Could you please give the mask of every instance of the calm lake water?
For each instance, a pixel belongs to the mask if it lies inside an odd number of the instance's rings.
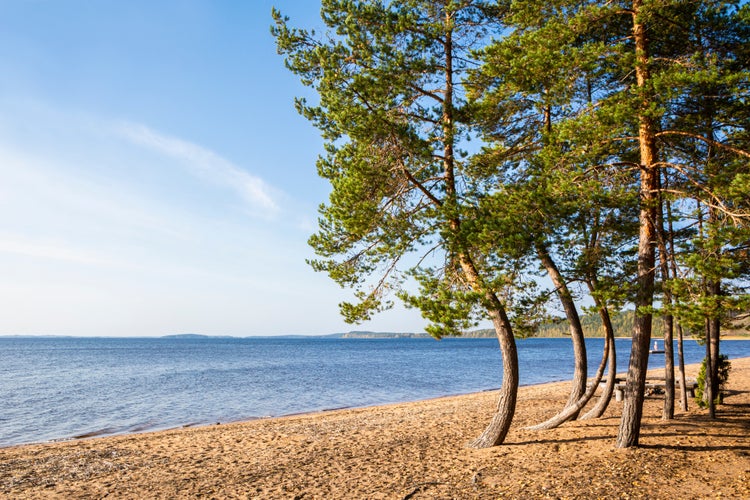
[[[310,338],[26,338],[0,337],[0,446],[233,421],[297,413],[407,401],[493,389],[501,384],[501,357],[496,339],[348,339]],[[570,339],[527,339],[518,341],[522,385],[570,379],[574,371]],[[732,358],[750,356],[750,341],[722,341],[722,351]],[[595,371],[603,346],[603,339],[587,339],[591,375]],[[706,349],[693,341],[686,341],[686,363],[701,362]],[[618,371],[626,371],[631,341],[617,340]],[[663,356],[653,354],[650,367],[663,366]]]

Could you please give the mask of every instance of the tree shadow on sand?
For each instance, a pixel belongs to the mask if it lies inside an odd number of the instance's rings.
[[[727,450],[750,456],[750,403],[742,402],[731,402],[738,396],[749,393],[750,391],[724,390],[724,403],[718,407],[717,418],[711,419],[706,413],[693,411],[675,416],[672,420],[662,420],[644,419],[641,430],[642,440],[638,447],[646,449],[664,449],[695,452],[706,452]],[[606,431],[613,429],[612,420],[619,420],[620,416],[610,416],[596,421],[586,421],[585,425],[578,427],[582,435],[573,437],[557,438],[548,433],[555,431],[538,431],[540,439],[534,439],[529,436],[523,436],[523,441],[507,442],[505,446],[520,446],[532,444],[560,444],[614,439],[613,435]],[[718,445],[710,444],[677,444],[678,440],[687,438],[708,439],[725,439],[733,441],[733,444]],[[668,443],[650,444],[642,441],[651,439],[663,438]],[[664,429],[671,425],[675,430],[667,432]],[[597,433],[594,435],[585,435],[587,430]]]

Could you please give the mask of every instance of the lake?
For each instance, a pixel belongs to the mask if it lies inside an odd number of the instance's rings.
[[[347,407],[356,407],[415,400],[494,389],[501,384],[501,356],[496,339],[412,339],[258,338],[52,338],[0,337],[0,446],[155,430],[183,426],[208,424]],[[573,369],[571,339],[530,339],[518,340],[521,385],[572,379]],[[732,358],[750,356],[750,341],[722,341],[722,351]],[[590,376],[596,370],[603,346],[603,339],[587,339]],[[630,347],[630,339],[617,339],[618,371],[626,371]],[[691,340],[685,342],[687,363],[701,362],[706,348]],[[650,367],[663,366],[663,355],[652,355]]]

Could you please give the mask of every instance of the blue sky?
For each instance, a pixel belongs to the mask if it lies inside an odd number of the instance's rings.
[[[420,332],[425,325],[417,312],[400,309],[380,315],[371,322],[353,328],[339,319],[337,303],[351,296],[323,275],[314,273],[304,262],[313,255],[305,241],[315,229],[318,204],[327,198],[328,185],[315,174],[315,159],[322,146],[317,131],[293,110],[293,98],[306,92],[276,53],[269,29],[274,4],[298,26],[318,26],[319,3],[314,1],[112,0],[0,0],[0,304],[0,334],[48,334],[120,336],[147,336],[187,332],[229,335],[318,334],[359,329]]]

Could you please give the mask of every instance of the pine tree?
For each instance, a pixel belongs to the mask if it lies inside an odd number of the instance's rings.
[[[281,14],[274,11],[276,43],[289,68],[317,93],[317,103],[297,100],[298,109],[322,131],[327,153],[318,160],[318,173],[332,184],[329,202],[320,208],[320,230],[309,241],[320,258],[311,262],[314,269],[325,272],[343,286],[355,288],[357,302],[342,304],[342,312],[347,321],[358,322],[391,305],[388,292],[394,292],[410,306],[418,308],[431,323],[427,331],[437,337],[459,333],[481,318],[489,318],[495,327],[503,358],[503,375],[497,414],[473,446],[482,447],[503,443],[515,410],[518,381],[518,363],[511,315],[516,287],[514,263],[487,259],[471,242],[476,184],[464,177],[466,151],[461,149],[470,132],[460,122],[465,93],[461,78],[473,59],[470,51],[487,38],[487,30],[497,25],[497,14],[486,2],[466,0],[382,2],[378,1],[323,0],[321,13],[329,32],[320,36],[308,31],[292,28]]]
[[[602,192],[581,180],[613,179],[599,203],[602,210],[614,193],[626,193],[623,199],[638,200],[636,251],[619,269],[634,267],[632,275],[625,275],[624,284],[632,284],[632,300],[636,308],[625,402],[617,444],[622,448],[638,444],[655,300],[659,291],[655,275],[658,240],[667,222],[678,229],[669,237],[690,235],[688,204],[695,199],[709,209],[703,222],[703,236],[692,242],[702,249],[681,269],[704,265],[700,273],[708,303],[725,302],[727,279],[740,289],[739,274],[743,260],[735,258],[735,270],[727,265],[729,253],[736,257],[747,250],[747,154],[741,142],[747,135],[747,73],[740,61],[747,61],[747,39],[743,26],[747,19],[747,7],[737,2],[689,2],[640,0],[602,3],[561,1],[551,2],[511,1],[508,35],[485,51],[489,68],[481,71],[477,91],[485,101],[498,93],[485,136],[496,145],[486,163],[509,164],[501,169],[500,182],[516,184],[532,171],[554,176],[562,186],[569,178],[579,181],[569,192],[578,192],[583,207],[591,193]],[[553,234],[574,234],[573,218],[559,213],[551,227],[541,226],[546,238]],[[698,111],[680,112],[678,103],[699,105],[702,113],[712,108],[711,130],[723,124],[710,136]],[[698,315],[705,319],[709,338],[717,337],[718,323],[705,309]],[[665,276],[663,289],[677,295],[678,286]],[[601,264],[584,258],[580,270],[585,272]],[[661,217],[666,202],[672,206],[668,221]],[[660,258],[673,260],[664,244]],[[526,204],[531,213],[537,213],[537,201]],[[727,98],[720,103],[715,97],[720,89]],[[596,225],[590,213],[583,227]],[[513,106],[508,104],[507,93],[514,92]],[[707,254],[723,257],[706,260]],[[682,292],[682,310],[687,309]],[[554,209],[561,206],[557,197]]]
[[[592,394],[585,394],[587,380],[585,343],[572,283],[588,283],[599,298],[600,307],[606,308],[605,283],[622,274],[622,266],[612,258],[633,233],[627,230],[634,224],[624,222],[632,213],[636,197],[620,187],[624,179],[633,183],[633,175],[602,166],[613,154],[608,148],[597,146],[586,151],[576,146],[577,141],[591,145],[590,137],[579,138],[580,124],[573,125],[612,84],[606,65],[594,59],[574,21],[545,2],[513,2],[506,18],[509,28],[503,37],[483,49],[483,67],[473,72],[470,88],[476,99],[472,111],[488,147],[477,158],[476,172],[483,178],[494,169],[497,186],[482,202],[488,209],[487,219],[512,219],[496,226],[487,236],[497,244],[497,252],[524,251],[540,265],[550,279],[570,325],[576,362],[573,387],[564,412],[569,418],[577,415],[570,407],[582,408]],[[587,33],[589,42],[601,40],[601,33]],[[609,310],[601,310],[603,320],[609,324]],[[602,366],[613,351],[606,350]],[[482,227],[493,228],[492,222]]]

